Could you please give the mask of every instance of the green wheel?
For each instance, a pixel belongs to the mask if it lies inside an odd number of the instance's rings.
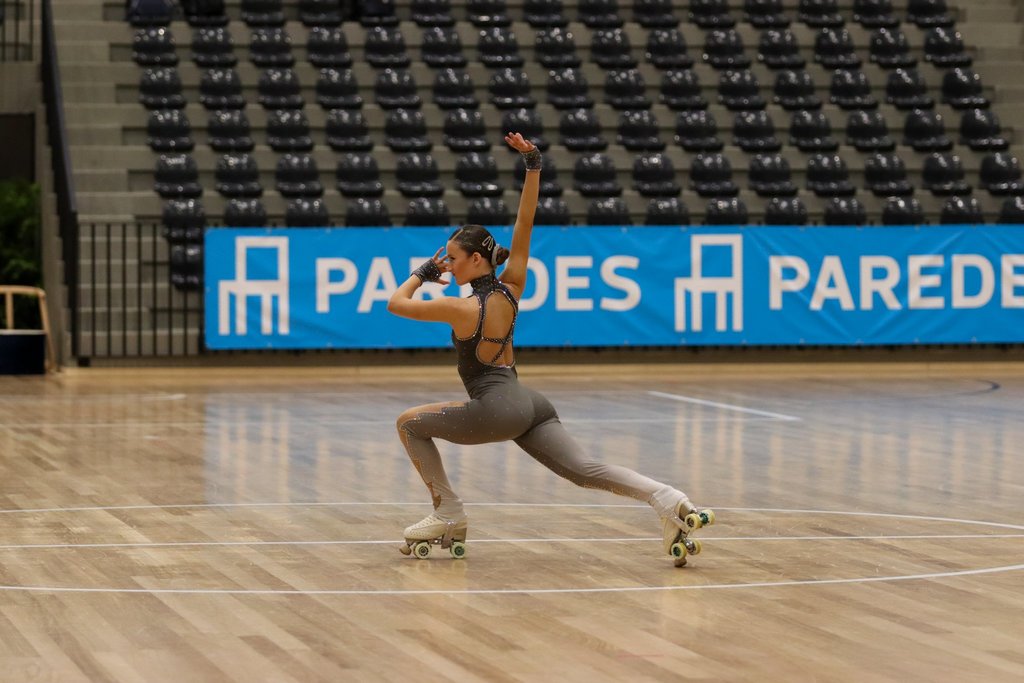
[[[415,555],[418,559],[425,559],[429,557],[431,550],[431,545],[427,542],[420,542],[414,545],[413,551]]]
[[[678,559],[685,556],[687,550],[683,543],[674,543],[671,547],[670,551],[670,555],[675,558]]]
[[[453,542],[450,548],[450,552],[453,558],[460,559],[464,558],[466,554],[466,547],[464,543],[459,541],[453,541]]]
[[[713,510],[708,509],[701,512],[702,521],[704,525],[711,525],[715,523],[715,514]]]

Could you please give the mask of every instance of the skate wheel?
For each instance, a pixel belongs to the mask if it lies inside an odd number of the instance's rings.
[[[459,541],[453,541],[453,542],[450,548],[450,552],[453,558],[460,559],[464,558],[466,554],[466,548],[465,544]]]
[[[411,547],[407,543],[398,548],[400,553],[406,556],[411,555],[412,551]]]
[[[715,523],[715,514],[713,510],[707,509],[702,512],[701,515],[704,525],[711,525]]]
[[[690,529],[700,529],[704,523],[699,514],[695,513],[689,513],[683,520]]]
[[[688,540],[687,545],[687,552],[692,555],[696,555],[701,552],[702,546],[699,540]]]
[[[670,549],[670,555],[678,560],[680,558],[684,558],[685,563],[685,557],[687,550],[683,543],[674,543]]]
[[[418,559],[425,559],[429,557],[431,550],[430,544],[426,542],[420,542],[415,544],[413,548],[413,552]]]

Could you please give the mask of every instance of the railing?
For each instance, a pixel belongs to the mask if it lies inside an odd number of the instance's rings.
[[[172,283],[171,272],[184,279],[187,271],[194,278],[201,274],[201,264],[171,264],[171,246],[163,235],[161,225],[153,223],[82,223],[79,246],[82,263],[78,291],[78,306],[72,309],[76,356],[81,361],[92,358],[153,358],[191,356],[202,352],[203,301],[195,279],[189,287]]]
[[[33,61],[35,57],[36,11],[36,0],[0,0],[0,62]]]
[[[68,149],[68,141],[64,116],[63,98],[55,35],[51,0],[41,0],[41,30],[43,95],[46,105],[47,127],[59,221],[66,284],[68,294],[67,307],[72,312],[78,311],[78,243],[79,237],[77,204]],[[76,315],[72,315],[72,355],[78,355]]]

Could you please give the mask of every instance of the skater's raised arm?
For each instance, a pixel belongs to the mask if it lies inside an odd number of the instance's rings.
[[[418,288],[425,282],[437,282],[447,285],[450,281],[442,279],[442,274],[449,271],[449,266],[441,254],[446,250],[442,247],[433,257],[415,270],[405,282],[398,287],[389,300],[387,310],[395,315],[421,321],[444,322],[452,324],[457,320],[460,314],[459,300],[451,297],[443,297],[427,300],[414,300],[413,297]]]
[[[538,199],[541,163],[541,154],[534,144],[526,140],[518,133],[510,133],[504,138],[509,146],[523,154],[526,164],[526,173],[513,234],[509,259],[500,279],[512,290],[518,300],[525,290],[528,272],[527,268],[534,217]]]

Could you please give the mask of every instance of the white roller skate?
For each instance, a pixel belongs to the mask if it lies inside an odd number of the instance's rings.
[[[671,516],[664,518],[663,539],[665,552],[674,558],[676,567],[683,567],[687,561],[687,555],[695,555],[701,552],[701,542],[687,537],[694,531],[715,522],[715,515],[712,509],[699,510],[688,508],[685,499],[679,502]]]
[[[448,519],[440,516],[435,512],[417,523],[406,528],[404,532],[405,544],[398,549],[405,555],[413,554],[418,559],[428,559],[433,545],[438,545],[449,550],[453,558],[460,559],[464,557],[466,553],[467,517],[464,515],[456,519]]]

